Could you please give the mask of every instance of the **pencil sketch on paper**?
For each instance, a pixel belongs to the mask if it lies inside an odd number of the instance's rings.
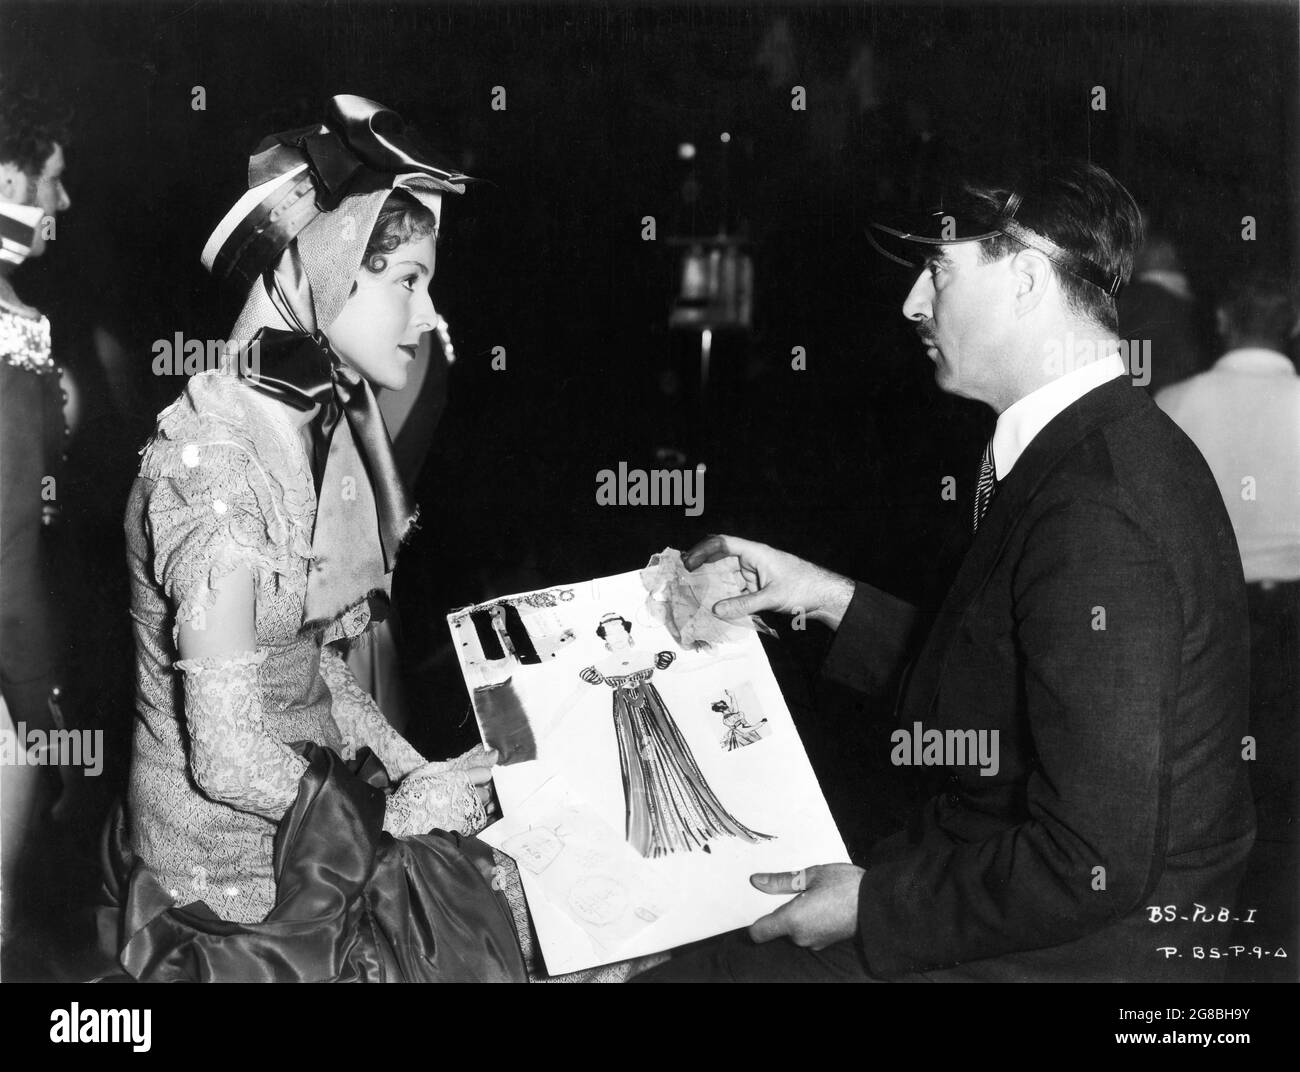
[[[596,874],[582,877],[570,887],[567,902],[574,915],[584,922],[597,926],[607,926],[621,919],[628,910],[629,894],[626,885],[609,875]]]
[[[627,841],[645,858],[701,849],[710,853],[709,839],[726,836],[753,842],[772,839],[770,835],[754,831],[735,818],[719,800],[700,769],[689,746],[652,681],[655,670],[666,671],[677,657],[672,652],[646,653],[635,651],[631,622],[617,613],[604,614],[596,631],[611,655],[600,663],[582,670],[579,676],[588,683],[610,686],[625,799]]]
[[[543,884],[548,901],[604,948],[616,948],[659,919],[673,904],[673,895],[609,825],[605,823],[558,781],[548,783],[537,799],[542,822],[505,832],[498,843],[500,850],[513,858],[524,873],[534,876]],[[502,820],[502,825],[508,828],[511,820]]]
[[[518,865],[525,868],[534,874],[543,874],[564,850],[564,843],[558,831],[543,826],[528,829],[507,839],[502,846],[502,851],[513,858]]]

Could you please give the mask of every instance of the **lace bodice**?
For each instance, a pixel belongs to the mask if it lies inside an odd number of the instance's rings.
[[[202,899],[222,918],[250,923],[262,919],[273,905],[272,846],[277,821],[294,801],[304,762],[289,745],[309,739],[351,758],[362,745],[372,748],[395,781],[417,773],[392,796],[385,827],[397,834],[482,825],[482,808],[463,775],[448,764],[429,764],[391,728],[368,695],[357,686],[338,653],[322,644],[362,633],[370,618],[363,601],[317,635],[300,632],[316,502],[308,457],[287,411],[225,373],[195,375],[180,399],[161,414],[155,438],[147,445],[128,506],[126,529],[137,652],[137,711],[129,801],[133,847],[179,905]],[[216,580],[245,565],[255,580],[256,651],[225,659],[177,660],[176,639],[181,621],[201,630],[214,602]]]
[[[44,316],[29,317],[8,309],[0,308],[0,360],[25,370],[45,374],[55,374],[58,370],[51,353],[51,331],[49,319]]]

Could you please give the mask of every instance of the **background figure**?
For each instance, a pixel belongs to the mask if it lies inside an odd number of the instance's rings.
[[[82,772],[28,747],[28,733],[67,729],[68,625],[60,610],[67,605],[60,582],[69,571],[62,520],[65,451],[71,431],[64,413],[75,389],[54,355],[50,319],[17,295],[11,276],[26,259],[42,257],[54,236],[57,216],[72,205],[63,184],[65,125],[30,86],[0,82],[0,381],[0,708],[0,729],[8,749],[27,753],[37,765],[5,764],[0,773],[3,783],[3,868],[0,874],[0,896],[3,900],[3,974],[9,978],[28,977],[53,959],[44,917],[31,916],[41,906],[65,902],[69,890],[68,823],[69,803]]]
[[[1242,557],[1250,615],[1251,645],[1250,733],[1256,741],[1257,757],[1250,772],[1258,816],[1258,836],[1240,898],[1241,908],[1260,908],[1258,923],[1242,927],[1236,938],[1249,945],[1293,947],[1297,931],[1294,892],[1300,882],[1300,855],[1297,851],[1297,775],[1300,770],[1300,575],[1300,377],[1284,350],[1295,313],[1291,293],[1280,273],[1248,275],[1228,289],[1216,309],[1216,320],[1226,351],[1208,371],[1158,393],[1156,401],[1194,440],[1212,469],[1228,509]],[[1248,961],[1241,966],[1253,975],[1268,975],[1272,961]],[[1279,978],[1294,978],[1285,960],[1276,970]]]
[[[1150,380],[1145,385],[1153,392],[1191,376],[1203,368],[1205,348],[1197,321],[1194,295],[1175,243],[1167,234],[1150,233],[1137,255],[1133,279],[1118,296],[1120,338],[1129,344],[1129,372],[1139,378],[1144,371],[1150,372]]]

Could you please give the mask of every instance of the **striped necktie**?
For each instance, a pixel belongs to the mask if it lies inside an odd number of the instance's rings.
[[[993,443],[990,439],[982,456],[975,497],[972,531],[976,531],[990,503],[997,486],[993,456]]]

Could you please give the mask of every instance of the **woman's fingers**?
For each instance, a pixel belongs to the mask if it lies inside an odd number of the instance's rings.
[[[491,781],[492,773],[491,768],[485,767],[474,767],[467,768],[464,772],[471,784],[478,786],[485,786]]]

